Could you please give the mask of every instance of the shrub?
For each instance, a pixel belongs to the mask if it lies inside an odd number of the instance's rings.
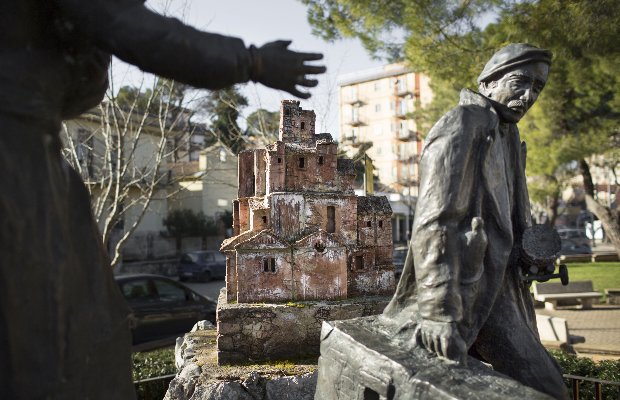
[[[588,358],[580,357],[559,351],[551,350],[551,355],[555,357],[562,369],[564,374],[580,376],[584,377],[611,381],[620,382],[620,360],[604,360],[596,362]],[[580,399],[587,400],[595,400],[594,389],[594,383],[591,382],[581,381],[579,387]],[[608,385],[602,385],[602,394],[604,399],[618,398],[618,386]],[[572,399],[572,388],[570,379],[565,379],[568,388]]]
[[[133,363],[133,381],[173,374],[177,372],[174,362],[174,349],[165,349],[150,352],[140,353],[133,353],[132,357]],[[151,395],[151,399],[163,399],[165,394],[164,387],[162,382],[140,384],[136,385],[136,396],[138,400],[145,399],[145,390],[148,385]]]

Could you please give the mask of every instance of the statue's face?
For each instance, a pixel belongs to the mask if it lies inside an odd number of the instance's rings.
[[[506,108],[499,110],[503,121],[515,123],[518,122],[535,102],[544,87],[547,80],[549,69],[549,65],[541,62],[537,62],[516,67],[507,73],[498,80],[490,82],[486,89],[486,96],[506,106]]]

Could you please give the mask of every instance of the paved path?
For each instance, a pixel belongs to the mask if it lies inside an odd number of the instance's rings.
[[[560,307],[556,310],[536,309],[537,314],[563,318],[567,320],[568,327],[571,334],[582,336],[586,338],[585,346],[591,345],[616,346],[620,351],[620,306],[604,305],[596,305],[590,310],[580,310],[573,307]]]

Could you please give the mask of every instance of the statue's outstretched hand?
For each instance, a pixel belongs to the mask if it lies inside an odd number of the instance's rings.
[[[284,90],[302,99],[306,99],[312,96],[308,93],[299,91],[295,86],[298,85],[305,87],[316,87],[319,81],[312,79],[306,79],[305,75],[310,74],[323,74],[327,69],[323,66],[316,66],[304,64],[308,61],[319,60],[323,58],[323,54],[313,53],[299,53],[286,49],[292,41],[274,41],[266,44],[259,48],[252,46],[250,48],[253,63],[251,75],[251,79],[256,82],[259,82],[271,88]]]
[[[454,322],[440,322],[429,320],[423,320],[415,330],[414,337],[417,343],[422,345],[431,352],[436,354],[440,357],[466,365],[467,349],[464,339],[462,339]]]

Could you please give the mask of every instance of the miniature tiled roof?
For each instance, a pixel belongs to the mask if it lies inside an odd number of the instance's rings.
[[[337,160],[337,169],[338,173],[343,174],[352,175],[356,175],[355,167],[354,164],[353,160],[349,159],[345,159],[339,158]]]
[[[255,210],[265,210],[269,209],[269,206],[265,204],[265,203],[264,199],[260,198],[250,198],[248,202],[249,206],[250,209]]]
[[[239,243],[246,240],[255,234],[255,232],[251,231],[247,231],[238,235],[224,240],[220,248],[220,251],[229,250],[233,250],[234,246],[235,246]]]
[[[386,196],[357,196],[357,210],[358,214],[381,213],[387,213],[391,214],[392,210],[388,200]]]
[[[286,152],[290,153],[303,154],[311,154],[316,153],[316,147],[312,144],[306,143],[300,142],[302,143],[285,143],[285,148]]]
[[[322,133],[318,134],[315,134],[315,139],[317,144],[331,144],[333,143],[333,139],[330,133]]]

